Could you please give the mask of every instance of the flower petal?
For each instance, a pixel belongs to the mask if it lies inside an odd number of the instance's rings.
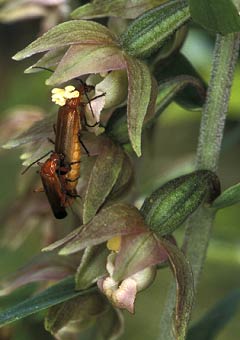
[[[60,251],[61,256],[73,253],[83,249],[88,246],[100,244],[117,235],[135,234],[138,233],[146,232],[146,227],[143,218],[137,209],[130,205],[118,203],[120,204],[115,204],[103,209],[87,224],[75,230],[63,239],[56,242],[43,249],[45,251],[49,251],[64,245],[66,246]]]
[[[116,256],[115,264],[115,268],[113,273],[113,277],[115,281],[120,281],[148,267],[152,266],[156,264],[165,262],[168,258],[167,252],[164,249],[155,238],[151,232],[148,232],[136,235],[132,235],[122,236],[121,248],[119,252]]]
[[[83,43],[71,46],[65,54],[62,59],[55,71],[53,75],[47,80],[46,84],[50,85],[54,85],[65,82],[69,80],[77,77],[83,75],[93,73],[104,73],[112,70],[125,69],[125,64],[124,59],[121,51],[114,43],[90,44],[82,42]]]
[[[130,313],[134,314],[134,302],[136,297],[137,291],[137,284],[135,280],[131,278],[126,278],[122,283],[118,289],[112,294],[112,300],[115,306],[122,309],[127,309]]]
[[[54,27],[33,42],[14,56],[13,57],[14,60],[20,60],[29,57],[34,54],[74,44],[90,44],[101,45],[116,44],[115,38],[112,34],[106,27],[102,25],[92,21],[76,20],[71,20],[60,24]]]

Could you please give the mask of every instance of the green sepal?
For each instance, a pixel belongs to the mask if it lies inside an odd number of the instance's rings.
[[[206,170],[199,170],[172,180],[163,185],[149,196],[144,202],[141,211],[145,218],[145,221],[151,230],[161,236],[170,234],[184,222],[198,207],[203,201],[210,203],[220,194],[220,184],[217,176],[213,172]]]

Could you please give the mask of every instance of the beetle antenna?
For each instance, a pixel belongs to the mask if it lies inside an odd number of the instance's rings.
[[[54,71],[48,68],[39,66],[32,66],[32,69],[40,69],[48,71],[52,73],[54,73]]]
[[[33,162],[28,166],[27,167],[25,170],[21,172],[22,175],[26,173],[31,167],[42,159],[44,158],[49,154],[53,152],[52,150],[48,152],[38,159]]]

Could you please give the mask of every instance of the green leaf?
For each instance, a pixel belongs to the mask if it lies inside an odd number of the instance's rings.
[[[130,140],[133,148],[137,155],[137,156],[141,156],[141,140],[142,130],[144,119],[148,111],[149,104],[151,103],[151,98],[153,82],[150,72],[147,66],[143,63],[139,61],[128,56],[126,56],[128,79],[129,84],[128,87],[128,131]]]
[[[235,204],[240,203],[240,183],[237,184],[231,187],[226,190],[213,202],[212,207],[217,209],[221,209]]]
[[[223,34],[223,35],[235,32],[239,32],[240,30],[239,2],[236,0],[216,0],[188,0],[190,8],[190,12],[192,17],[194,21],[202,26],[206,29],[214,32]]]
[[[83,19],[98,18],[102,17],[109,16],[121,17],[129,19],[133,19],[135,18],[144,12],[166,1],[167,0],[107,0],[93,0],[92,2],[82,6],[78,8],[71,13],[71,17],[75,19]]]
[[[93,247],[87,247],[85,250],[75,276],[76,290],[81,290],[89,288],[93,284],[101,277],[107,274],[106,269],[107,258],[109,251],[105,244],[101,244]]]
[[[107,45],[112,44],[116,44],[115,38],[111,33],[106,27],[95,22],[90,21],[78,20],[72,20],[58,25],[54,27],[47,32],[25,48],[16,54],[13,58],[15,60],[20,60],[29,57],[34,54],[50,50],[53,50],[64,46],[68,46],[74,44]]]
[[[100,152],[92,169],[87,186],[84,200],[83,209],[83,223],[85,224],[89,222],[95,215],[99,209],[105,201],[107,197],[112,190],[119,176],[122,166],[124,158],[124,154],[120,146],[115,144],[109,140],[102,148]]]
[[[112,70],[117,70],[126,68],[125,61],[122,53],[120,49],[114,45],[110,43],[105,43],[100,45],[94,44],[87,44],[87,38],[84,44],[79,44],[71,46],[65,54],[61,60],[52,76],[47,80],[46,85],[54,85],[65,82],[78,76],[93,73],[105,73]]]
[[[193,276],[190,264],[185,257],[181,250],[179,250],[177,246],[170,242],[166,239],[160,238],[159,242],[163,248],[164,248],[168,255],[171,268],[176,281],[176,302],[175,311],[173,316],[173,320],[175,331],[175,336],[176,340],[184,340],[186,335],[188,323],[190,319],[191,313],[192,308],[194,300],[194,291]]]
[[[198,321],[190,328],[187,334],[187,340],[214,340],[218,334],[236,313],[240,304],[240,291],[237,290],[226,297],[220,301],[210,310]]]
[[[75,288],[74,277],[70,277],[66,279],[38,294],[33,297],[26,300],[0,313],[0,326],[3,326],[45,309],[78,296],[88,294],[95,291],[97,287],[94,287],[84,291],[76,291]]]
[[[61,255],[67,255],[81,250],[87,247],[102,243],[116,236],[121,235],[134,234],[144,232],[147,230],[142,216],[136,208],[130,205],[118,203],[103,209],[87,224],[75,230],[64,238],[54,243],[43,249],[45,251],[50,251],[59,247],[65,246],[60,252]]]
[[[120,38],[120,42],[124,50],[129,54],[136,57],[144,58],[149,56],[160,48],[169,36],[170,36],[190,18],[189,8],[187,2],[184,0],[171,0],[173,1],[168,1],[160,6],[148,11],[136,19],[122,35]]]

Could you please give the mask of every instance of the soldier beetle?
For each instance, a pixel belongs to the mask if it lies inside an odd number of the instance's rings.
[[[63,89],[53,89],[52,93],[53,93],[52,97],[55,102],[62,106],[59,107],[57,122],[55,128],[56,135],[55,142],[55,152],[64,155],[64,165],[69,166],[69,170],[66,175],[66,181],[65,186],[68,193],[75,195],[76,193],[76,188],[80,172],[81,147],[80,136],[80,132],[82,128],[80,106],[82,98],[81,92],[76,90],[73,86],[67,86],[64,93],[68,98],[63,98],[61,92],[59,91]]]
[[[65,187],[68,194],[75,196],[77,183],[80,176],[81,144],[88,155],[87,150],[80,138],[80,134],[82,129],[82,123],[86,124],[85,117],[83,96],[86,95],[87,91],[92,90],[92,86],[88,86],[82,83],[80,87],[77,91],[74,86],[67,86],[63,89],[54,88],[52,91],[52,99],[56,104],[60,105],[57,121],[55,128],[56,137],[55,140],[55,152],[64,155],[64,167],[70,166],[69,170],[66,174],[66,180]]]
[[[82,80],[79,90],[76,90],[74,86],[66,86],[64,90],[56,88],[52,90],[52,100],[60,106],[58,113],[57,123],[54,127],[56,137],[54,142],[56,150],[48,152],[52,155],[43,164],[38,161],[47,155],[47,154],[28,166],[23,173],[25,173],[34,163],[38,163],[41,167],[40,174],[45,192],[55,217],[58,218],[64,218],[67,214],[65,208],[73,203],[73,197],[78,197],[76,188],[80,174],[81,144],[88,155],[88,152],[81,140],[80,135],[82,128],[82,122],[88,126],[84,112],[84,104],[83,98],[85,94],[90,104],[90,100],[86,93],[94,88],[91,86],[87,86]],[[93,114],[91,103],[90,108]]]
[[[65,176],[60,174],[62,170],[60,167],[61,160],[61,156],[54,152],[53,152],[50,157],[43,163],[38,162],[41,168],[39,172],[45,192],[52,210],[54,215],[58,219],[64,219],[67,215],[65,208],[67,200],[67,195],[63,188],[63,183],[60,178]]]

